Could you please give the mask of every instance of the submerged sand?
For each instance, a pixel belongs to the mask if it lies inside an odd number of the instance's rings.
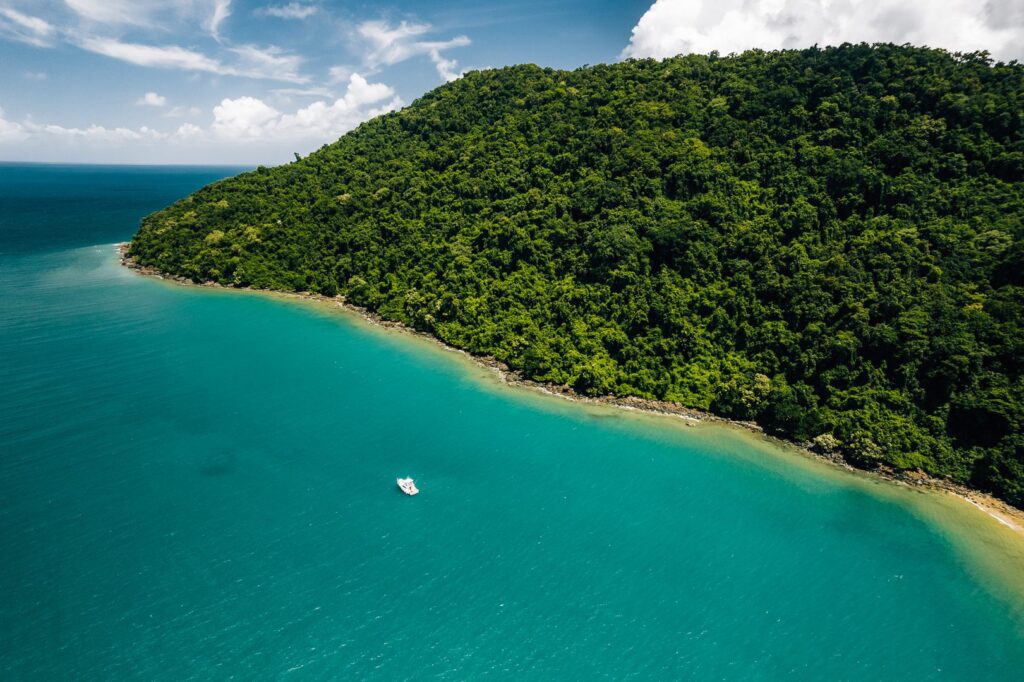
[[[186,278],[168,275],[148,266],[140,266],[127,255],[128,242],[116,245],[122,265],[138,273],[181,285],[251,292],[326,306],[333,310],[347,312],[376,327],[420,338],[443,350],[459,354],[492,373],[503,384],[583,404],[610,407],[653,415],[681,419],[688,425],[710,423],[738,428],[785,447],[789,450],[839,469],[888,482],[896,486],[952,496],[985,514],[1002,528],[1011,531],[1024,543],[1024,511],[986,493],[943,479],[933,477],[922,471],[899,471],[888,468],[869,470],[856,469],[842,459],[822,455],[801,444],[767,436],[757,424],[727,419],[710,413],[670,402],[631,397],[604,396],[594,397],[578,395],[571,387],[540,383],[524,377],[493,357],[474,355],[450,345],[427,333],[416,330],[401,323],[384,319],[372,312],[347,302],[342,296],[330,297],[317,294],[225,287],[216,282],[196,283]],[[1014,568],[1024,574],[1024,564]]]

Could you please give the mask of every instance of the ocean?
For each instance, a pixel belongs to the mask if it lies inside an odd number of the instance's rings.
[[[119,266],[113,243],[129,239],[143,215],[239,169],[58,166],[0,164],[0,670],[3,680],[676,679],[728,680],[1013,680],[1024,670],[1024,543],[1019,536],[954,497],[914,491],[811,461],[796,451],[740,430],[569,402],[501,384],[492,373],[423,339],[371,326],[348,312],[263,294],[186,287],[135,274]],[[409,498],[397,490],[395,478],[414,476],[422,493]]]

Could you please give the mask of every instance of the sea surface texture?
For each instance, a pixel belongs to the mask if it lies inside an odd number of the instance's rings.
[[[1019,680],[1024,672],[1024,555],[1012,533],[964,503],[840,472],[738,430],[579,405],[503,386],[483,369],[421,340],[371,327],[348,313],[258,294],[185,287],[133,274],[118,265],[112,242],[130,238],[141,216],[238,169],[4,166],[0,175],[0,680],[674,679],[731,680]],[[394,479],[414,476],[422,493],[404,497]]]

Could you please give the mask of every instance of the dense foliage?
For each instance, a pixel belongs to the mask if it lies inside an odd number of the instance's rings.
[[[201,281],[337,295],[478,354],[492,354],[532,378],[569,385],[586,394],[633,395],[668,400],[760,423],[769,431],[840,453],[855,465],[921,469],[981,488],[1024,506],[1024,66],[992,63],[985,54],[959,55],[912,47],[848,45],[837,48],[637,61],[566,72],[525,66],[471,73],[428,94],[407,109],[374,119],[303,160],[216,183],[144,220],[130,250],[139,262]]]

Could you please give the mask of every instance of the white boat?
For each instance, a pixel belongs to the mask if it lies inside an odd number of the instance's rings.
[[[416,495],[419,491],[411,477],[401,478],[396,479],[397,485],[402,491],[408,495]]]

